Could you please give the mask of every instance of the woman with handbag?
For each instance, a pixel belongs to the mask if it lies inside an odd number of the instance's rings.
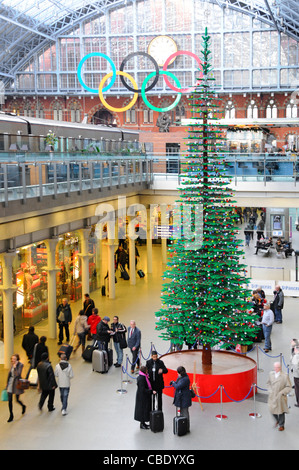
[[[13,421],[14,416],[13,415],[13,395],[16,394],[16,400],[22,408],[22,414],[24,414],[26,410],[26,406],[22,403],[20,399],[20,395],[24,393],[24,389],[18,388],[18,384],[21,378],[23,368],[23,364],[20,362],[20,358],[18,354],[14,354],[11,358],[11,368],[8,374],[7,385],[6,389],[8,394],[8,403],[10,415],[8,421],[9,422]]]

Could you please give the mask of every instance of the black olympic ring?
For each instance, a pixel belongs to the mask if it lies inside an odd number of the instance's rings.
[[[144,52],[134,52],[129,54],[128,55],[123,61],[120,66],[120,71],[124,72],[123,71],[125,63],[133,57],[137,55],[141,55],[145,57],[146,57],[152,61],[155,67],[156,71],[156,75],[154,80],[151,85],[150,85],[145,89],[145,93],[151,90],[157,83],[159,79],[159,67],[157,63],[153,57],[148,54]],[[137,89],[137,90],[129,86],[122,75],[120,75],[120,78],[124,86],[130,91],[136,93],[141,93],[141,89]]]

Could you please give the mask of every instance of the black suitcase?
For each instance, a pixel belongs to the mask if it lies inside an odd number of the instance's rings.
[[[62,354],[65,354],[67,359],[68,361],[73,350],[73,346],[72,346],[69,344],[62,344],[59,349],[58,354],[59,358]]]
[[[110,368],[113,364],[113,351],[112,349],[108,349],[108,367]]]
[[[106,296],[106,289],[104,285],[101,287],[101,294],[102,296]]]
[[[129,280],[130,278],[129,274],[128,273],[125,268],[120,265],[121,275],[121,277],[125,280]]]
[[[88,345],[85,349],[83,353],[82,352],[82,357],[84,360],[88,362],[92,362],[92,357],[93,351],[97,349],[97,345]]]
[[[145,276],[145,275],[142,269],[139,269],[137,272],[137,273],[140,278],[144,278]]]
[[[162,432],[164,429],[164,415],[162,411],[156,409],[150,412],[150,427],[151,431],[155,433],[158,432]],[[155,398],[155,402],[157,401]]]
[[[182,436],[186,434],[188,430],[188,419],[185,417],[176,415],[173,420],[173,430],[174,434],[179,435],[177,436]]]

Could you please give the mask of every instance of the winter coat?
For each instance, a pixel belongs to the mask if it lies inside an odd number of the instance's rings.
[[[23,336],[22,345],[22,346],[25,350],[29,359],[31,359],[32,358],[35,344],[39,342],[39,337],[33,332],[29,332]]]
[[[97,331],[96,330],[98,324],[101,320],[101,317],[97,315],[93,314],[89,316],[87,322],[89,326],[90,324],[90,333],[92,334],[96,334]]]
[[[129,348],[131,349],[134,347],[138,349],[140,347],[141,339],[141,331],[138,329],[140,328],[135,327],[133,332],[131,336],[131,331],[132,329],[129,325],[128,329],[127,342]]]
[[[108,333],[108,330],[110,330],[109,324],[104,323],[103,319],[102,321],[98,323],[97,328],[97,334],[96,339],[101,342],[109,342],[110,340],[110,333]]]
[[[149,378],[154,391],[162,391],[164,388],[164,383],[163,374],[167,374],[168,370],[162,360],[158,359],[155,362],[152,358],[146,362],[146,366],[149,374]],[[158,374],[158,369],[162,369],[162,373]],[[153,369],[154,365],[155,367],[154,372]]]
[[[191,406],[192,404],[191,396],[190,391],[190,380],[188,374],[181,376],[174,382],[173,383],[174,389],[175,387],[175,392],[173,404],[177,407],[182,408],[187,408]]]
[[[18,362],[16,367],[13,371],[13,368],[11,368],[8,374],[7,381],[7,388],[10,381],[14,373],[14,376],[12,384],[11,393],[18,395],[22,394],[25,392],[23,390],[19,390],[17,387],[18,380],[21,378],[23,368],[23,364],[20,362]]]
[[[282,310],[284,305],[284,294],[282,290],[281,289],[277,292],[278,291],[274,291],[274,295],[273,306],[274,309],[278,309]]]
[[[150,419],[151,404],[151,400],[152,390],[148,386],[145,376],[139,375],[137,379],[137,388],[135,404],[135,408],[134,419],[142,423],[148,422]]]
[[[267,384],[269,393],[268,400],[268,406],[271,413],[279,415],[280,414],[289,412],[288,407],[287,398],[287,394],[292,390],[292,386],[289,378],[287,374],[281,372],[276,379],[274,370],[273,371],[269,373],[269,378]]]
[[[71,309],[69,304],[66,304],[66,306],[63,306],[63,304],[61,304],[57,307],[56,314],[56,321],[59,323],[71,323],[72,321],[72,314]],[[59,315],[62,310],[64,313],[64,321],[62,322],[59,320],[58,319]]]
[[[46,361],[41,361],[37,366],[38,378],[39,384],[39,388],[44,391],[49,391],[53,389],[53,388],[57,388],[57,384],[55,378],[54,372],[50,362]]]
[[[87,321],[87,316],[85,315],[80,315],[76,318],[74,326],[74,335],[79,334],[86,332],[89,328]]]
[[[62,360],[56,365],[55,370],[55,377],[57,377],[58,381],[58,386],[61,388],[69,388],[70,386],[70,379],[73,378],[73,370],[71,365],[68,361],[64,360]]]

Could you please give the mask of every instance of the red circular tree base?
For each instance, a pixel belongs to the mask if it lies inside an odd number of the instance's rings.
[[[252,385],[257,383],[257,365],[254,360],[243,355],[232,352],[222,351],[212,351],[212,365],[206,367],[202,363],[202,350],[185,350],[187,351],[173,352],[160,357],[169,371],[165,378],[165,383],[164,394],[170,396],[174,396],[174,388],[169,386],[170,381],[175,381],[178,376],[176,371],[178,366],[184,366],[189,376],[191,384],[195,383],[197,387],[196,393],[204,403],[218,403],[221,401],[220,394],[220,389],[216,392],[219,386],[223,385],[222,396],[222,402],[240,401],[253,396],[253,389]],[[192,401],[198,401],[197,397]],[[251,392],[249,392],[252,386]]]

